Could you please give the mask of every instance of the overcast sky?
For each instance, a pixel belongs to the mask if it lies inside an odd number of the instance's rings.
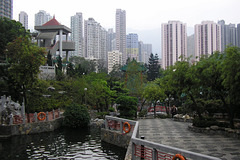
[[[13,18],[18,21],[18,15],[20,11],[24,11],[28,14],[29,24],[29,28],[32,29],[34,25],[34,15],[40,11],[38,10],[44,10],[52,16],[55,15],[56,19],[62,24],[70,27],[70,17],[76,14],[76,12],[81,12],[84,19],[93,18],[105,28],[115,28],[115,14],[117,7],[126,11],[127,29],[127,33],[134,31],[139,34],[139,39],[146,43],[151,43],[151,39],[144,39],[145,32],[160,29],[162,23],[166,23],[170,20],[178,20],[187,24],[187,27],[193,28],[195,24],[198,24],[206,20],[210,20],[216,22],[223,19],[227,24],[231,23],[236,24],[240,23],[240,0],[14,0],[13,5]],[[160,53],[159,47],[153,45],[153,52]],[[160,40],[161,36],[152,38],[153,44],[156,43],[156,39]]]

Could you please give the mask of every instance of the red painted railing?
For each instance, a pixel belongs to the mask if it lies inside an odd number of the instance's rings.
[[[46,114],[46,118],[42,121],[51,121],[55,119],[60,117],[60,112],[57,108],[57,110],[54,110],[50,112],[43,112]],[[25,114],[25,123],[32,123],[40,121],[37,118],[37,113],[28,113],[30,114]],[[14,116],[13,117],[13,124],[22,124],[24,122],[24,118],[20,115],[16,115]]]

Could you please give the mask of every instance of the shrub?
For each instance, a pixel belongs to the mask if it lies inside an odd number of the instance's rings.
[[[165,114],[160,114],[156,116],[158,117],[157,118],[163,119],[170,118],[172,116]]]
[[[98,112],[96,113],[97,117],[97,118],[101,119],[105,119],[105,116],[110,114],[108,113],[110,112]]]
[[[147,109],[142,110],[141,112],[139,112],[138,116],[140,117],[144,117],[147,113],[148,112]]]
[[[64,115],[63,125],[68,127],[75,128],[84,127],[88,126],[90,119],[90,117],[87,108],[84,106],[76,104],[72,104],[68,106],[67,106],[63,115]]]
[[[112,107],[109,107],[108,111],[109,109],[109,112],[114,112],[116,110]]]
[[[198,118],[194,118],[193,122],[193,126],[205,128],[205,127],[209,127],[215,125],[221,127],[228,127],[230,126],[228,122],[219,122],[215,120],[217,119],[210,117],[205,117],[205,118],[201,120]]]
[[[136,115],[137,111],[137,99],[136,97],[126,96],[122,96],[118,97],[116,101],[118,105],[119,103],[118,109],[120,112],[120,117],[129,119],[133,119]]]

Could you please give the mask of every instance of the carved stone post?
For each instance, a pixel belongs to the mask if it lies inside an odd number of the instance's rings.
[[[52,113],[53,111],[53,119],[55,119],[55,111],[53,109]]]
[[[9,124],[12,125],[13,125],[13,114],[10,114],[10,120]]]
[[[38,122],[37,115],[36,111],[34,114],[34,118],[35,122]]]
[[[46,121],[50,121],[49,120],[48,110],[46,113]]]
[[[26,123],[26,119],[25,115],[26,114],[22,115],[23,123],[24,125]]]

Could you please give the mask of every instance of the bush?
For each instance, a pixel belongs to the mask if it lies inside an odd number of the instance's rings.
[[[139,112],[138,116],[140,117],[144,117],[147,113],[148,112],[147,109],[142,110],[141,112]]]
[[[158,117],[157,118],[163,119],[170,118],[172,116],[165,114],[160,114],[156,116]]]
[[[76,104],[72,104],[72,105],[67,106],[65,111],[63,115],[64,115],[63,125],[68,127],[75,128],[84,127],[88,126],[90,119],[90,117],[87,108],[84,106]]]
[[[204,128],[216,125],[216,126],[221,127],[230,127],[229,123],[227,122],[218,122],[215,118],[209,117],[205,117],[205,118],[201,120],[198,118],[194,118],[193,122],[193,126]]]
[[[216,119],[212,118],[209,118],[205,117],[204,119],[200,119],[197,117],[198,118],[194,118],[193,122],[193,126],[199,127],[203,128],[208,127],[215,125],[216,125],[217,122]]]
[[[108,113],[110,112],[98,112],[96,113],[97,117],[97,118],[101,119],[105,119],[105,116],[110,114]]]
[[[118,97],[116,101],[118,105],[119,103],[118,109],[120,112],[120,116],[121,118],[134,119],[135,115],[136,117],[137,109],[137,99],[136,97],[126,96],[122,96]]]
[[[108,111],[109,109],[109,112],[114,112],[116,110],[112,107],[109,107]]]

